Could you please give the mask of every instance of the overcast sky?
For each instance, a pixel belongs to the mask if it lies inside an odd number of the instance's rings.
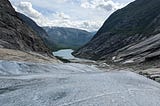
[[[41,26],[52,26],[67,27],[71,27],[83,29],[90,31],[97,31],[108,17],[109,17],[109,15],[118,9],[122,8],[122,7],[135,0],[10,0],[14,8],[18,11],[26,15],[31,18],[38,24]]]

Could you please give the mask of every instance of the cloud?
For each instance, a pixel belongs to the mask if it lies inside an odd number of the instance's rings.
[[[98,29],[99,28],[101,24],[100,23],[100,19],[99,21],[95,20],[94,21],[90,20],[91,21],[87,20],[75,20],[71,19],[71,18],[68,14],[61,12],[52,13],[49,17],[48,15],[48,17],[43,15],[43,14],[39,12],[35,9],[33,7],[31,3],[32,2],[20,2],[13,6],[17,11],[22,13],[34,20],[38,25],[43,26],[53,26],[66,27],[70,27],[82,29],[90,31],[94,31]],[[60,1],[66,2],[65,0],[63,1],[64,0]]]
[[[62,12],[54,14],[57,15],[53,17],[57,17],[56,16],[60,19],[65,20],[70,19],[70,16]]]
[[[81,3],[81,7],[86,8],[98,8],[103,9],[107,11],[114,11],[123,7],[125,5],[118,3],[114,2],[111,0],[90,0],[92,1],[89,0]]]
[[[34,18],[38,18],[42,16],[42,14],[37,11],[38,10],[33,9],[32,4],[29,2],[21,2],[17,5],[16,6],[18,11],[20,11],[26,14],[30,17]]]
[[[101,25],[101,21],[95,21],[97,20],[93,21],[87,21],[89,20],[83,21],[78,21],[66,20],[62,20],[56,19],[58,20],[47,21],[49,22],[45,24],[48,26],[54,26],[65,27],[69,27],[82,29],[90,31],[96,31]]]
[[[103,23],[108,17],[111,13],[118,9],[122,7],[122,6],[120,3],[114,2],[111,0],[41,0],[43,1],[35,0],[10,0],[13,6],[16,10],[17,11],[22,13],[34,20],[38,25],[43,26],[53,26],[66,27],[70,27],[82,29],[90,31],[96,31],[101,27]]]
[[[15,9],[17,11],[24,14],[34,20],[37,24],[41,26],[46,25],[45,23],[49,21],[47,18],[48,17],[43,16],[43,15],[31,6],[33,5],[29,2],[21,2],[17,3],[14,5],[13,6]]]

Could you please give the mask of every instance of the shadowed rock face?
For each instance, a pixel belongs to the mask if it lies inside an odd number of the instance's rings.
[[[43,41],[44,41],[48,48],[51,48],[49,49],[54,50],[56,47],[54,41],[49,41],[49,37],[47,33],[43,28],[36,24],[33,20],[21,13],[17,13],[19,18],[23,20],[27,25],[35,31],[38,36],[39,34],[39,37],[41,37]]]
[[[159,43],[160,35],[160,23],[160,0],[136,0],[125,7],[113,13],[106,21],[94,37],[89,43],[82,47],[78,50],[74,52],[74,55],[80,57],[98,60],[102,59],[103,60],[112,60],[112,56],[114,61],[123,62],[127,60],[132,60],[138,62],[149,61],[154,59],[158,59],[158,58],[160,54],[160,41]]]
[[[36,32],[35,32],[29,27],[20,19],[8,0],[1,0],[0,3],[0,47],[3,48],[13,49],[17,50],[28,51],[32,51],[42,53],[50,53],[50,51],[45,45],[39,36],[36,35]]]
[[[36,22],[35,22],[30,18],[21,13],[17,12],[18,17],[21,19],[23,20],[21,21],[23,21],[37,33],[41,38],[45,39],[49,36],[48,35],[44,29],[36,24]]]

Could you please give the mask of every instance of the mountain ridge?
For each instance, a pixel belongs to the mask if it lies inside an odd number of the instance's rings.
[[[39,37],[35,30],[30,27],[19,17],[17,12],[14,9],[9,1],[10,0],[1,0],[0,3],[0,52],[0,59],[5,60],[12,60],[33,61],[31,60],[38,62],[45,61],[43,62],[54,61],[58,61],[52,54],[52,52],[45,44],[41,37]],[[30,58],[33,57],[35,58]]]
[[[52,46],[52,42],[54,42],[58,50],[59,49],[67,49],[65,48],[69,49],[67,48],[72,49],[76,49],[85,44],[93,37],[94,33],[89,32],[84,30],[74,28],[64,27],[51,27],[45,26],[47,27],[43,27],[46,31],[48,33],[49,37],[48,41],[49,41]]]
[[[158,0],[136,0],[125,7],[115,12],[107,19],[103,25],[90,42],[73,53],[74,55],[78,57],[91,59],[96,60],[105,60],[109,61],[116,62],[124,63],[125,61],[132,60],[137,63],[146,61],[147,59],[147,55],[149,56],[151,53],[158,58],[158,56],[156,53],[159,49],[159,43],[158,43],[154,45],[157,45],[150,48],[147,47],[151,44],[153,44],[156,42],[151,42],[150,38],[154,41],[158,40],[159,39],[154,39],[154,36],[159,36],[155,38],[159,38],[160,35],[156,35],[160,33],[160,1]],[[136,50],[141,49],[139,48],[145,48],[142,50],[136,56],[132,54],[134,50],[129,49],[127,53],[127,48],[136,46],[137,43],[143,43],[141,42],[145,43],[144,47],[143,46],[139,46]],[[149,42],[150,43],[146,43],[147,38]],[[155,53],[152,49],[156,49]],[[122,54],[122,50],[123,52],[123,57]],[[153,48],[156,47],[158,48]]]
[[[50,50],[46,47],[41,39],[42,38],[39,38],[33,30],[27,26],[24,22],[20,20],[16,12],[13,8],[9,1],[7,0],[1,0],[0,3],[1,9],[0,14],[1,30],[0,28],[1,36],[1,47],[7,48],[10,49],[16,49],[24,51],[32,51],[44,53],[50,53]]]
[[[42,38],[42,39],[47,47],[51,50],[54,50],[56,47],[54,42],[53,41],[51,42],[49,41],[49,37],[47,33],[43,28],[38,25],[37,24],[35,21],[25,15],[21,13],[17,12],[19,18],[23,20],[21,21],[23,21],[36,32],[39,37]]]

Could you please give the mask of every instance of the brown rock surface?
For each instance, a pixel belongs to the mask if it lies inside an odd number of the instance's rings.
[[[13,8],[8,0],[1,0],[0,3],[0,47],[3,48],[13,49],[17,50],[28,51],[32,51],[44,54],[47,53],[51,53],[50,50],[49,50],[41,39],[41,38],[37,36],[35,32],[29,27],[20,19],[18,18],[17,14]]]

